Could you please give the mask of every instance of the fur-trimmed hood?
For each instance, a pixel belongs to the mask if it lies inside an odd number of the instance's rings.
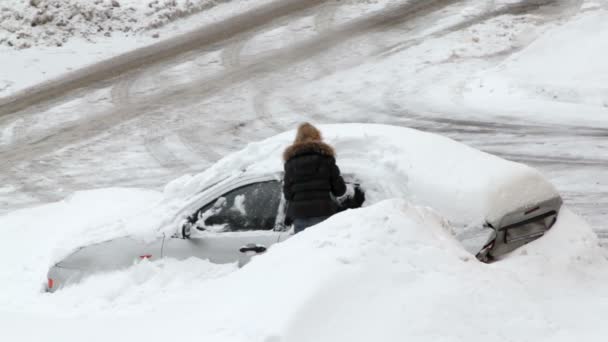
[[[283,156],[284,162],[298,155],[306,154],[311,153],[315,153],[336,158],[335,157],[335,152],[333,148],[329,145],[321,141],[305,141],[303,142],[295,143],[285,149]]]

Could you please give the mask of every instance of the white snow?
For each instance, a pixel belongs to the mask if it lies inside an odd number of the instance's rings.
[[[531,203],[556,196],[556,190],[539,172],[522,164],[508,161],[477,150],[442,136],[402,127],[372,124],[338,124],[319,126],[326,140],[338,151],[337,160],[342,172],[355,174],[365,189],[367,199],[372,203],[388,198],[404,196],[418,204],[431,206],[457,225],[476,224],[480,226],[486,220],[492,220]],[[242,150],[224,158],[203,173],[195,176],[187,175],[169,184],[165,193],[168,201],[194,196],[207,184],[231,175],[238,175],[241,171],[270,173],[282,171],[283,167],[281,156],[284,148],[290,144],[295,135],[295,131],[288,131],[260,142],[252,143]]]
[[[120,6],[115,8],[112,0],[71,0],[67,1],[47,0],[3,0],[0,4],[0,66],[0,97],[9,96],[24,89],[106,59],[173,37],[186,33],[202,26],[212,24],[272,0],[116,0]],[[33,22],[39,23],[32,27]]]
[[[285,116],[293,110],[286,102],[295,98],[300,100],[315,99],[316,110],[336,118],[346,118],[356,111],[351,102],[335,100],[349,98],[365,104],[370,103],[396,111],[406,108],[431,116],[437,113],[452,113],[458,117],[490,119],[508,117],[534,122],[557,124],[577,124],[586,127],[605,127],[608,123],[608,93],[605,89],[607,64],[604,57],[608,49],[608,9],[592,7],[594,10],[582,11],[564,22],[542,22],[540,17],[528,14],[522,15],[506,14],[472,24],[464,29],[444,32],[446,28],[461,22],[468,14],[448,16],[431,24],[425,23],[420,31],[414,30],[404,38],[395,32],[384,32],[377,40],[396,41],[377,58],[366,58],[359,65],[316,78],[305,84],[298,83],[278,91],[272,112]],[[472,8],[473,12],[481,10]]]
[[[607,93],[603,91],[606,65],[602,59],[606,54],[605,24],[608,20],[608,7],[604,1],[586,10],[565,9],[563,14],[554,18],[530,14],[506,14],[479,21],[455,30],[445,29],[468,19],[458,14],[440,16],[434,21],[427,18],[411,24],[411,31],[397,30],[365,35],[365,39],[378,41],[383,47],[376,58],[367,57],[345,67],[339,63],[333,72],[309,78],[304,82],[285,84],[268,98],[266,112],[292,126],[300,120],[317,120],[321,122],[387,122],[444,132],[453,138],[489,152],[516,159],[543,164],[543,172],[557,187],[567,200],[578,203],[577,213],[585,215],[597,230],[606,228],[603,216],[607,178],[600,165],[604,165],[607,146],[602,136],[608,124],[608,108],[602,104]],[[553,160],[560,164],[574,164],[574,168],[550,164]],[[479,5],[468,12],[480,12]]]
[[[600,10],[581,14],[564,25],[555,27],[520,53],[513,55],[495,68],[480,73],[468,85],[470,92],[465,99],[476,107],[480,107],[488,111],[492,108],[503,108],[529,116],[531,111],[553,117],[558,116],[571,120],[588,120],[590,116],[598,124],[605,125],[608,121],[608,66],[605,56],[608,51],[608,23],[606,19],[608,11]]]
[[[241,214],[242,215],[246,215],[246,209],[244,203],[245,199],[245,195],[239,195],[235,197],[233,206],[232,206],[231,210],[235,211]]]
[[[236,264],[214,265],[202,260],[142,262],[126,270],[98,274],[51,295],[39,293],[48,266],[80,246],[126,235],[154,238],[161,231],[173,233],[174,214],[211,181],[242,172],[272,172],[282,169],[281,152],[295,136],[293,130],[254,144],[228,156],[200,175],[182,177],[168,185],[163,198],[156,192],[115,189],[79,193],[64,202],[13,212],[0,218],[0,227],[9,229],[0,246],[0,260],[9,260],[10,266],[0,269],[0,279],[7,289],[0,297],[0,320],[12,326],[8,333],[26,341],[38,339],[42,333],[69,341],[83,338],[87,331],[98,332],[89,339],[101,340],[134,334],[156,342],[167,334],[159,330],[179,323],[180,338],[234,341],[300,340],[345,337],[354,339],[375,336],[390,340],[396,336],[416,336],[429,340],[442,336],[469,337],[497,325],[512,308],[513,298],[530,299],[520,283],[527,279],[510,280],[514,269],[500,270],[500,266],[480,264],[453,235],[457,230],[449,221],[480,223],[488,213],[488,197],[520,182],[529,180],[542,185],[537,193],[551,197],[555,190],[533,169],[476,150],[445,137],[394,126],[359,124],[320,125],[326,139],[339,150],[338,161],[344,173],[354,172],[360,179],[367,193],[368,207],[335,215],[322,224],[273,247],[238,272]],[[587,272],[581,265],[601,263],[604,259],[589,226],[565,209],[552,232],[557,250],[548,242],[533,244],[516,252],[515,260],[525,255],[538,262],[524,265],[530,273],[555,271],[556,281],[574,263],[575,272]],[[447,323],[430,335],[436,313],[468,311],[466,302],[479,304],[464,320],[483,319],[482,330],[456,329]],[[46,236],[56,231],[55,239],[36,240],[31,246],[35,253],[11,242],[27,240],[29,236]],[[505,283],[506,298],[496,298],[496,292],[476,285],[492,286],[493,282]],[[40,321],[44,329],[19,333],[24,320]],[[154,325],[138,329],[123,322],[139,322],[143,317]],[[308,331],[311,326],[318,325],[320,317],[336,323]],[[559,251],[549,270],[538,266]],[[342,331],[351,322],[359,322],[362,330]],[[508,331],[521,322],[516,319],[499,327]],[[538,331],[540,337],[551,325],[542,323]],[[502,205],[520,204],[507,197]],[[498,309],[487,303],[503,303]],[[66,323],[79,326],[68,330]],[[438,302],[437,293],[447,300]],[[561,251],[566,242],[573,245]],[[513,260],[514,268],[523,267]],[[112,326],[100,332],[100,326]],[[453,320],[463,320],[458,313]]]
[[[107,225],[114,224],[134,215],[160,200],[160,194],[155,191],[136,189],[107,188],[76,193],[62,201],[34,208],[15,211],[0,217],[3,245],[0,249],[0,258],[3,264],[0,279],[3,289],[0,301],[14,300],[9,293],[11,288],[21,288],[27,291],[38,291],[44,280],[44,275],[49,266],[76,248],[105,238],[108,234],[105,230]],[[25,282],[16,275],[28,278]],[[113,234],[121,234],[114,230]]]
[[[431,207],[451,222],[460,234],[472,229],[480,230],[484,222],[521,208],[534,202],[554,197],[557,193],[554,187],[537,171],[522,164],[511,162],[477,150],[442,136],[402,127],[372,124],[338,124],[319,126],[328,142],[338,151],[337,161],[343,173],[355,175],[366,191],[366,204],[396,197],[403,197],[417,204]],[[282,155],[284,148],[290,144],[295,135],[295,131],[289,131],[259,142],[252,143],[242,150],[227,156],[200,174],[183,176],[166,185],[163,199],[129,218],[88,229],[87,242],[97,242],[123,235],[137,236],[148,242],[162,233],[172,235],[190,212],[179,211],[197,200],[201,190],[212,184],[225,182],[244,172],[252,174],[281,172],[283,168]],[[238,200],[235,209],[240,210]],[[480,246],[469,246],[473,249]]]
[[[10,143],[13,139],[15,127],[23,121],[22,119],[16,119],[4,127],[0,133],[0,145],[4,145]]]
[[[344,212],[276,246],[239,270],[236,265],[215,265],[201,259],[144,261],[128,269],[96,275],[51,295],[40,292],[48,266],[79,246],[127,234],[150,238],[174,228],[173,214],[203,186],[218,177],[229,177],[243,171],[264,172],[281,170],[281,150],[293,139],[293,131],[250,145],[198,175],[187,175],[168,184],[163,193],[132,189],[102,189],[76,193],[65,201],[0,215],[0,329],[3,340],[20,341],[58,340],[69,341],[145,340],[216,341],[544,341],[601,340],[608,332],[603,320],[608,316],[608,269],[605,253],[588,224],[564,206],[555,225],[546,235],[493,265],[480,264],[454,236],[462,223],[475,223],[500,214],[503,208],[520,206],[519,199],[554,195],[555,189],[538,171],[467,147],[443,137],[408,129],[351,124],[321,127],[328,141],[336,147],[342,172],[365,171],[362,182],[375,185],[367,189],[369,203],[365,208]],[[519,119],[554,124],[574,124],[589,127],[605,127],[608,118],[605,63],[608,14],[606,1],[584,1],[579,15],[547,26],[533,16],[502,16],[450,34],[433,36],[402,52],[398,43],[381,58],[370,58],[362,65],[312,80],[305,85],[283,84],[268,109],[276,117],[292,118],[293,107],[283,102],[313,99],[325,116],[350,122],[370,115],[369,108],[355,109],[361,97],[395,111],[413,107],[430,116],[445,112],[456,118],[515,121]],[[161,39],[195,26],[202,17],[235,13],[234,2],[164,29],[126,38],[94,35],[95,44],[71,37],[61,48],[40,46],[19,50],[0,46],[0,95],[5,95],[61,73],[155,41],[149,35],[161,31]],[[581,171],[576,180],[557,168],[550,175],[567,191],[598,175]],[[569,149],[575,158],[603,156],[604,146]],[[0,145],[9,143],[22,122],[12,120],[0,132]],[[447,18],[432,25],[421,25],[419,36],[439,31],[458,20]],[[526,148],[540,153],[561,147],[535,142]],[[243,47],[245,55],[258,53],[265,37],[258,37],[257,43]],[[0,7],[24,8],[26,1],[5,0]],[[1,184],[0,193],[11,193],[21,185]],[[71,113],[59,110],[53,119],[72,120]],[[335,20],[348,20],[353,13],[337,12]],[[131,5],[142,9],[148,1],[128,0]],[[464,16],[480,11],[473,6],[462,11]],[[370,0],[370,7],[383,8],[384,2]],[[0,25],[18,24],[14,18],[0,21]],[[477,145],[492,146],[502,143],[486,140]],[[293,23],[305,28],[310,18]],[[518,51],[503,61],[505,51]],[[38,42],[53,42],[40,34]],[[244,10],[253,1],[242,2]],[[267,37],[285,33],[273,31]],[[88,53],[73,57],[82,49]]]
[[[3,239],[1,251],[16,255],[16,261],[26,272],[16,272],[2,268],[3,292],[0,296],[0,320],[3,324],[3,333],[21,341],[34,341],[59,335],[63,341],[125,339],[135,338],[156,341],[175,338],[185,341],[305,341],[368,340],[399,341],[406,337],[422,341],[468,341],[482,339],[489,341],[523,340],[546,341],[566,341],[574,337],[594,339],[608,332],[602,322],[608,310],[604,289],[608,277],[607,264],[594,234],[585,223],[565,209],[553,229],[544,237],[519,250],[501,262],[490,265],[481,264],[455,240],[444,220],[433,211],[395,198],[365,208],[344,212],[272,248],[238,271],[235,265],[214,265],[200,260],[143,262],[129,269],[93,276],[81,283],[51,295],[38,293],[34,269],[40,269],[38,261],[28,257],[30,251],[12,246]],[[43,226],[35,232],[44,232]]]
[[[132,36],[168,25],[177,19],[186,17],[217,6],[230,0],[219,1],[213,0],[70,0],[66,1],[48,0],[4,0],[0,6],[1,26],[0,45],[21,49],[35,48],[42,46],[62,46],[70,40],[79,38],[94,44],[102,37],[111,37],[115,35],[126,37]]]
[[[277,0],[116,0],[121,6],[115,7],[112,0],[70,0],[66,1],[50,0],[4,0],[0,5],[0,66],[0,97],[7,97],[27,88],[121,54],[190,32],[198,28],[218,22]],[[328,24],[341,23],[359,15],[380,10],[398,0],[350,0],[334,12],[328,8],[328,23],[320,22],[312,23],[312,17],[304,17],[289,24],[289,28],[272,29],[261,34],[243,47],[243,56],[278,48],[299,38],[312,36]],[[32,27],[33,22],[40,23]]]

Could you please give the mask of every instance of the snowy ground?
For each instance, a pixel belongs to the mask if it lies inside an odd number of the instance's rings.
[[[73,0],[67,1],[45,0],[5,0],[0,5],[0,63],[3,67],[0,71],[0,98],[8,96],[39,83],[117,55],[157,43],[162,40],[180,35],[201,26],[219,21],[233,15],[247,11],[255,5],[263,4],[269,0],[241,0],[237,1],[225,0]]]
[[[606,236],[608,213],[608,120],[606,72],[608,5],[606,1],[555,1],[540,7],[521,1],[429,1],[411,17],[402,1],[352,1],[325,1],[319,6],[260,26],[219,43],[156,65],[150,65],[111,81],[90,86],[19,112],[0,114],[0,154],[4,163],[0,177],[1,266],[0,327],[15,340],[32,341],[59,335],[69,340],[147,339],[152,341],[170,338],[223,341],[277,341],[361,339],[401,340],[406,336],[416,340],[489,341],[527,340],[542,341],[600,340],[607,333],[601,320],[608,312],[606,261],[588,224],[601,236]],[[82,242],[82,232],[96,229],[85,224],[89,218],[126,219],[157,202],[159,194],[151,190],[97,190],[68,197],[76,191],[104,187],[140,187],[159,190],[168,180],[207,168],[226,153],[243,148],[247,143],[293,128],[302,119],[319,123],[352,122],[389,123],[437,132],[489,152],[537,167],[558,189],[568,205],[552,233],[506,261],[489,266],[476,264],[433,218],[420,219],[426,210],[396,199],[347,215],[342,215],[275,248],[241,270],[197,260],[144,262],[130,269],[97,277],[52,296],[38,292],[49,262],[62,248]],[[123,40],[116,35],[96,37],[97,44],[67,42],[61,49],[37,46],[22,50],[2,48],[0,67],[6,85],[4,95],[50,76],[49,64],[32,61],[85,49],[83,65],[115,53]],[[23,211],[14,210],[69,197],[66,201]],[[171,35],[170,25],[159,30],[161,38]],[[54,72],[62,73],[70,62],[66,59]],[[239,12],[237,7],[223,7],[226,13]],[[395,220],[383,221],[388,212]]]
[[[608,310],[608,300],[604,289],[608,276],[606,260],[595,235],[584,221],[565,208],[549,234],[498,263],[490,265],[481,264],[454,239],[444,221],[428,209],[395,198],[363,209],[340,214],[321,224],[274,247],[238,271],[235,265],[216,265],[200,260],[141,262],[128,269],[90,277],[81,283],[53,294],[40,293],[38,279],[51,252],[48,239],[33,239],[31,249],[16,249],[4,244],[1,250],[3,260],[15,260],[3,267],[0,274],[3,281],[0,315],[4,334],[20,341],[36,341],[42,338],[59,337],[65,341],[135,338],[158,341],[173,337],[181,340],[240,341],[328,341],[343,340],[366,341],[375,338],[385,341],[398,341],[406,337],[422,341],[445,339],[456,341],[484,340],[491,341],[527,340],[542,341],[567,341],[579,336],[595,340],[607,332],[602,320]],[[5,236],[19,238],[25,233],[39,235],[54,232],[78,234],[61,208],[82,212],[83,216],[96,216],[89,208],[96,206],[107,210],[101,219],[129,216],[113,202],[104,200],[111,191],[84,193],[64,203],[14,213],[3,218],[3,223],[20,223],[20,227],[9,230]],[[129,213],[150,204],[156,195],[115,189],[113,194],[127,197],[132,202]],[[24,221],[30,213],[47,218],[51,229]],[[69,223],[60,229],[56,224]]]

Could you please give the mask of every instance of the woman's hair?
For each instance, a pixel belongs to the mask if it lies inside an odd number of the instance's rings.
[[[320,131],[310,123],[306,122],[299,125],[294,143],[299,143],[311,141],[322,141],[322,136]]]
[[[335,157],[335,153],[332,147],[322,141],[322,136],[320,131],[310,123],[305,122],[299,125],[293,144],[286,148],[283,154],[283,159],[286,161],[303,152],[312,152],[328,156]]]

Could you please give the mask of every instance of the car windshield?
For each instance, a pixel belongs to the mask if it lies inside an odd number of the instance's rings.
[[[188,219],[193,223],[195,228],[215,232],[243,231],[244,230],[269,230],[274,228],[279,205],[281,197],[281,190],[280,183],[276,181],[268,181],[250,184],[233,190],[223,195],[201,208]]]

